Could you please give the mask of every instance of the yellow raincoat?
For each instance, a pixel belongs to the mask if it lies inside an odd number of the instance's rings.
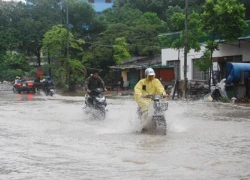
[[[160,81],[156,78],[155,78],[151,81],[147,80],[149,79],[147,78],[140,80],[136,85],[134,89],[134,96],[135,100],[140,107],[141,107],[143,112],[148,110],[149,106],[152,102],[151,99],[147,98],[142,98],[142,96],[158,94],[161,95],[166,95],[165,90],[163,86]],[[143,85],[146,85],[146,91],[142,89]]]

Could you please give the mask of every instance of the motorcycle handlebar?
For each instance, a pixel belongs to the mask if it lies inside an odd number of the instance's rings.
[[[95,93],[97,91],[101,92],[105,92],[105,89],[99,88],[95,89],[94,89],[88,92],[89,93]]]
[[[151,98],[155,95],[145,95],[147,96],[142,96],[142,98]],[[158,95],[162,97],[160,98],[164,98],[168,96],[165,95]]]

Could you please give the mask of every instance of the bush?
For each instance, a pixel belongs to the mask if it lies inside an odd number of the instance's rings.
[[[0,75],[0,80],[3,81],[3,80],[8,81],[14,81],[16,77],[17,76],[18,76],[22,77],[24,74],[24,72],[20,69],[7,69],[5,70],[1,70]]]
[[[31,79],[35,79],[37,73],[37,69],[35,68],[31,68],[31,70],[27,72],[25,72],[25,76],[31,78]]]
[[[230,100],[226,97],[220,97],[220,99],[219,100],[224,103],[230,103]]]

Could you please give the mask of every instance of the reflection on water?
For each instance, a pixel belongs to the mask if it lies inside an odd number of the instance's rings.
[[[29,93],[27,94],[18,94],[18,100],[19,102],[26,101],[33,101],[34,99],[34,94]]]
[[[207,104],[200,102],[193,103],[179,102],[169,102],[169,109],[166,113],[168,125],[168,136],[159,136],[137,133],[140,123],[136,117],[136,104],[130,100],[108,100],[108,115],[106,121],[91,121],[81,109],[83,97],[62,97],[58,95],[54,97],[49,97],[30,94],[11,95],[24,103],[11,103],[1,106],[0,117],[0,163],[0,179],[120,179],[163,179],[180,180],[235,179],[250,179],[249,169],[250,165],[250,124],[246,116],[241,116],[245,121],[237,121],[238,115],[249,113],[249,109],[234,108],[230,106],[224,106],[220,104]],[[230,118],[230,122],[221,120]],[[6,96],[5,101],[11,96]]]

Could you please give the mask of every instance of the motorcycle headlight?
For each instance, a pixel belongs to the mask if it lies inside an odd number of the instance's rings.
[[[102,98],[97,97],[96,100],[99,102],[104,102],[105,101],[105,97],[100,97]]]

